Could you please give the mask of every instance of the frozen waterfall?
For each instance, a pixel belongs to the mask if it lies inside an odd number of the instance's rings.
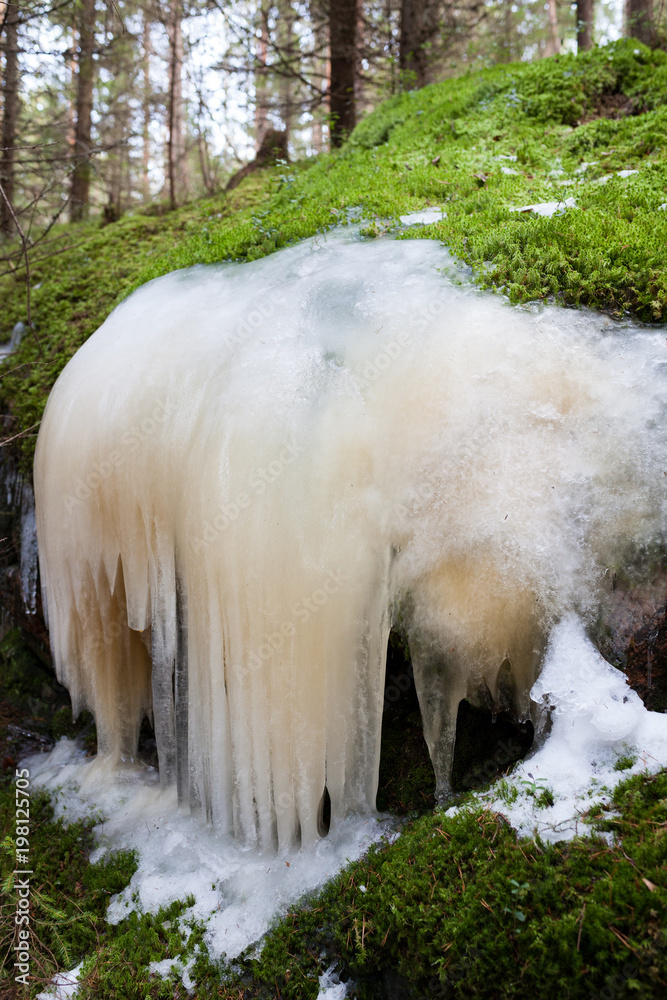
[[[600,316],[556,309],[514,309],[462,282],[445,250],[429,240],[361,242],[352,231],[313,239],[254,263],[192,268],[152,281],[121,304],[65,368],[49,399],[37,446],[35,480],[41,577],[58,677],[70,690],[75,708],[89,707],[96,716],[101,757],[114,764],[134,755],[142,717],[153,715],[163,785],[177,784],[179,800],[249,844],[311,843],[323,832],[322,811],[326,788],[334,825],[349,813],[374,811],[378,771],[385,656],[392,621],[408,633],[425,732],[441,798],[447,795],[458,702],[466,696],[525,715],[551,626],[572,611],[594,624],[617,567],[630,572],[650,560],[664,540],[665,510],[667,349],[664,331],[616,325]]]

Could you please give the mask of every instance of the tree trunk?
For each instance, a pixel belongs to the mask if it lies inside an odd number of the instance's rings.
[[[257,153],[261,147],[265,135],[269,129],[268,116],[267,59],[269,33],[268,28],[268,12],[263,4],[259,13],[260,17],[259,31],[257,39],[255,78],[255,152]]]
[[[429,81],[430,62],[429,55],[429,44],[438,33],[438,4],[433,0],[402,0],[399,52],[399,65],[402,89],[415,89],[425,86]]]
[[[625,13],[625,34],[638,40],[649,46],[653,45],[655,41],[655,27],[652,0],[626,0]]]
[[[511,63],[513,56],[513,30],[512,5],[509,0],[505,0],[503,8],[504,17],[503,18],[503,42],[504,62]]]
[[[358,17],[358,0],[329,0],[330,82],[329,86],[330,128],[330,141],[332,147],[340,146],[346,136],[353,130],[356,120],[355,86],[356,66],[356,41]]]
[[[150,130],[151,108],[150,61],[150,21],[144,12],[143,19],[142,42],[142,171],[142,196],[145,203],[150,202],[151,193],[150,188],[149,166],[150,162]]]
[[[279,79],[280,109],[281,117],[285,125],[286,138],[285,142],[287,147],[292,137],[295,106],[292,72],[299,69],[298,64],[295,59],[294,48],[294,19],[291,7],[287,6],[281,17],[281,45],[283,54],[284,74]]]
[[[593,44],[594,4],[594,0],[577,0],[577,51],[580,52],[586,51],[591,49]]]
[[[549,36],[546,47],[545,55],[550,56],[560,53],[561,46],[558,23],[557,8],[556,0],[548,0],[548,12]]]
[[[15,148],[19,98],[18,97],[19,82],[18,65],[18,30],[20,14],[18,6],[11,5],[6,14],[4,47],[5,59],[4,75],[2,80],[3,116],[1,136],[2,150],[0,157],[0,181],[4,190],[5,198],[0,197],[0,232],[5,236],[9,236],[15,228],[10,209],[14,205],[15,173]]]
[[[215,189],[211,175],[209,159],[208,146],[206,138],[201,129],[201,125],[199,123],[198,132],[197,143],[200,167],[203,185],[207,195],[214,194]]]
[[[76,119],[74,137],[74,167],[71,186],[70,217],[72,221],[79,221],[87,217],[90,189],[91,167],[90,163],[91,147],[91,123],[93,99],[94,73],[94,63],[93,56],[95,40],[95,0],[81,0],[79,30],[79,45],[76,106]]]
[[[182,8],[179,0],[174,0],[170,13],[168,28],[169,45],[170,49],[168,118],[169,122],[167,146],[169,193],[171,207],[175,208],[185,191],[186,184],[185,171],[185,147],[182,79],[183,61]]]

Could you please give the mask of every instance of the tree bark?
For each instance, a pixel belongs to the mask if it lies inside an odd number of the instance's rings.
[[[14,206],[15,186],[15,155],[16,133],[19,103],[18,34],[20,15],[18,6],[12,5],[6,12],[4,45],[5,63],[2,85],[3,107],[3,115],[1,137],[2,151],[0,155],[0,177],[5,197],[0,199],[0,232],[8,237],[15,229],[9,205]]]
[[[330,83],[329,88],[330,130],[330,141],[332,147],[340,146],[346,136],[352,131],[356,123],[355,83],[358,12],[358,0],[329,0]]]
[[[81,0],[80,8],[76,111],[76,117],[74,137],[74,167],[71,186],[70,217],[72,221],[80,221],[87,216],[90,190],[91,166],[90,162],[93,94],[95,69],[93,56],[95,40],[95,0]]]
[[[423,87],[429,82],[430,72],[429,44],[438,33],[438,4],[432,0],[402,0],[399,52],[399,65],[402,89],[414,89]]]
[[[177,206],[182,195],[186,194],[184,116],[182,80],[183,61],[182,9],[180,0],[174,0],[171,8],[167,30],[170,50],[168,115],[169,121],[167,147],[169,191],[170,204],[173,209]]]
[[[281,117],[285,126],[286,140],[287,147],[292,137],[292,132],[295,115],[295,102],[293,90],[293,80],[291,75],[298,66],[295,62],[294,47],[294,18],[292,10],[288,5],[281,17],[281,39],[284,63],[284,75],[279,78],[280,108]]]
[[[594,5],[594,0],[577,0],[577,51],[580,52],[586,51],[591,49],[593,44]]]
[[[259,12],[259,33],[257,39],[255,78],[255,152],[257,153],[261,147],[265,135],[269,129],[268,114],[267,67],[268,39],[269,35],[268,24],[268,12],[263,3]]]
[[[151,195],[149,171],[150,159],[150,130],[151,108],[150,59],[150,21],[144,12],[142,31],[142,173],[142,196],[145,203],[150,202]]]
[[[548,0],[548,11],[549,37],[547,42],[545,55],[554,55],[559,53],[561,48],[561,44],[559,32],[557,10],[557,4],[556,0]]]
[[[653,45],[655,41],[655,26],[652,0],[626,0],[625,13],[625,34],[638,40],[649,46]]]

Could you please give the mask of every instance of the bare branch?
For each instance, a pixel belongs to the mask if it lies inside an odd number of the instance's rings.
[[[26,271],[27,320],[27,324],[34,336],[41,356],[44,357],[40,341],[35,329],[33,327],[31,319],[31,296],[30,267],[27,240],[15,213],[12,205],[6,194],[2,184],[0,184],[0,194],[4,200],[11,215],[20,237],[22,245]]]

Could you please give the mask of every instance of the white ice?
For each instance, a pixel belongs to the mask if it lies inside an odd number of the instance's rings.
[[[593,183],[600,184],[604,184],[616,177],[623,179],[635,174],[639,173],[639,171],[635,169],[625,169],[616,172],[615,174],[606,174],[595,180]]]
[[[437,222],[447,217],[447,213],[444,208],[435,207],[399,216],[401,221],[405,225],[429,224]]]
[[[561,213],[568,209],[577,207],[574,198],[571,197],[563,200],[540,203],[511,208],[512,212],[531,212],[543,217],[551,217],[555,214]]]

